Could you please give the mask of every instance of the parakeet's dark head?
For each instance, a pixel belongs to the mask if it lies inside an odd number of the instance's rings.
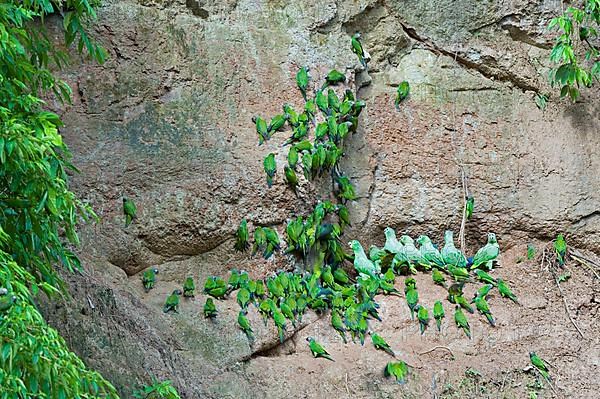
[[[155,268],[151,270],[155,273],[153,274],[158,274],[159,272],[160,271],[156,268]]]
[[[354,39],[360,39],[361,35],[359,32],[356,32],[353,36]]]
[[[416,242],[420,245],[422,245],[430,243],[431,241],[428,237],[424,235],[421,235],[417,238]]]
[[[314,340],[314,338],[309,336],[306,338],[306,341],[310,342],[310,341]]]
[[[386,227],[384,230],[384,234],[386,238],[390,238],[394,237],[395,239],[395,234],[394,230],[390,227]]]
[[[256,123],[257,119],[257,116],[253,116],[252,118],[252,122],[255,123]]]
[[[530,351],[529,354],[530,358],[537,356],[535,355],[537,354],[533,351]]]
[[[174,295],[182,295],[182,291],[178,289],[175,290],[171,293]]]
[[[122,198],[123,203],[125,203],[127,200],[127,198],[125,197]]]
[[[488,233],[488,243],[493,244],[497,243],[496,235],[493,233]]]

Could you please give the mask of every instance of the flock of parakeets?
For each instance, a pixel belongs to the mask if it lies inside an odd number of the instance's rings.
[[[305,102],[303,111],[299,114],[288,104],[284,105],[282,114],[274,116],[269,122],[258,116],[253,118],[260,145],[269,140],[275,132],[285,129],[287,123],[293,132],[284,145],[291,145],[284,170],[286,183],[295,191],[298,184],[296,169],[300,163],[305,178],[309,181],[330,171],[335,184],[336,196],[342,203],[334,204],[329,201],[318,202],[311,214],[288,221],[285,231],[286,252],[302,259],[314,259],[312,271],[296,272],[280,271],[264,279],[251,279],[245,271],[231,270],[228,280],[213,275],[204,282],[203,293],[208,296],[202,311],[206,318],[216,318],[219,312],[214,300],[224,299],[236,291],[236,300],[240,307],[237,320],[239,328],[253,341],[253,330],[246,313],[253,305],[266,323],[272,318],[282,344],[288,323],[295,327],[309,308],[320,314],[330,312],[332,326],[346,344],[348,333],[354,343],[358,339],[362,346],[368,334],[375,348],[396,357],[395,353],[386,340],[372,330],[374,320],[381,321],[375,296],[379,294],[404,297],[413,320],[416,314],[421,334],[425,334],[430,322],[430,310],[420,302],[414,273],[431,271],[433,282],[448,289],[447,300],[455,305],[454,322],[471,339],[470,326],[465,312],[474,313],[473,305],[493,327],[495,323],[486,296],[496,287],[501,295],[517,303],[517,298],[503,279],[496,279],[488,273],[499,254],[499,247],[494,234],[489,234],[487,243],[470,259],[454,246],[452,231],[445,232],[445,242],[441,252],[426,235],[414,240],[406,234],[397,239],[393,228],[385,228],[385,244],[383,248],[371,246],[368,256],[358,241],[350,241],[352,255],[346,252],[340,240],[344,227],[350,225],[349,214],[344,202],[355,199],[354,188],[347,177],[342,175],[337,166],[343,154],[342,143],[349,133],[356,131],[359,116],[365,105],[364,101],[356,99],[352,91],[346,90],[341,100],[331,87],[346,81],[346,75],[334,69],[326,75],[325,84],[308,100],[310,76],[308,67],[303,67],[297,73],[296,82]],[[276,230],[269,227],[258,226],[253,231],[252,255],[260,251],[266,260],[281,248],[282,243]],[[195,293],[194,279],[188,276],[180,289],[174,290],[165,301],[163,312],[177,311],[181,295],[192,298]],[[405,362],[398,360],[387,363],[383,373],[404,384],[410,369]],[[250,248],[250,235],[245,218],[236,232],[235,250],[243,252]],[[269,153],[263,162],[268,187],[272,186],[277,169],[274,153]],[[361,45],[359,33],[352,37],[352,49],[365,69],[370,57]],[[308,345],[313,356],[333,360],[327,350],[312,337],[307,337]],[[441,299],[436,300],[431,311],[439,332],[445,312]],[[463,295],[464,284],[476,280],[484,282],[470,302]],[[154,287],[158,269],[149,269],[142,274],[143,286],[147,292]],[[409,96],[410,88],[408,82],[401,82],[398,86],[395,103],[396,107]],[[123,199],[127,227],[136,216],[136,208],[131,200]],[[543,362],[532,352],[531,361],[542,374],[547,371]],[[469,196],[465,206],[467,220],[472,216],[474,200]],[[404,294],[395,288],[396,275],[404,275]],[[356,277],[352,278],[343,267],[345,261],[353,262]],[[308,138],[312,124],[315,131],[312,143]],[[558,239],[555,245],[558,254],[562,247]],[[331,220],[335,214],[337,222]],[[321,112],[320,122],[317,111]]]
[[[425,333],[431,319],[429,310],[420,302],[414,273],[431,271],[433,282],[447,288],[449,301],[455,305],[454,320],[458,328],[463,330],[467,336],[471,337],[469,322],[463,310],[474,314],[474,306],[493,327],[494,321],[486,298],[492,289],[497,288],[501,296],[518,301],[504,280],[494,278],[488,273],[499,254],[499,248],[494,233],[488,234],[488,243],[468,259],[454,245],[452,231],[446,231],[444,247],[439,251],[427,236],[419,236],[416,241],[405,234],[398,240],[393,229],[385,228],[386,241],[383,248],[372,246],[367,255],[358,240],[348,243],[354,254],[347,257],[352,260],[356,278],[352,278],[340,263],[336,265],[325,261],[325,256],[317,256],[311,272],[296,272],[280,271],[264,279],[251,279],[245,271],[231,270],[228,280],[215,276],[210,277],[204,282],[203,292],[207,297],[203,310],[206,319],[217,317],[218,311],[214,299],[223,299],[236,292],[235,297],[240,307],[237,320],[239,327],[247,336],[252,344],[254,337],[252,327],[247,316],[250,307],[254,306],[266,325],[272,319],[282,343],[285,339],[284,332],[289,324],[295,327],[309,308],[320,314],[329,312],[332,326],[345,344],[349,335],[353,342],[359,341],[362,345],[369,334],[374,347],[395,357],[395,353],[385,339],[373,331],[374,320],[381,321],[375,296],[380,294],[404,297],[413,319],[417,319],[421,333]],[[181,290],[175,290],[167,299],[164,306],[164,312],[177,311],[180,295],[194,296],[194,280],[187,277]],[[398,382],[404,382],[409,368],[403,361],[393,361],[386,366],[385,373],[396,378]],[[469,302],[463,295],[463,286],[467,281],[481,280],[484,284]],[[437,300],[430,311],[439,331],[446,313],[442,301]],[[309,336],[309,348],[315,357],[333,359],[323,346]],[[156,278],[157,270],[151,268],[142,275],[144,286],[147,290],[152,288]],[[238,236],[235,246],[240,250],[247,250],[251,246],[247,238],[241,241]],[[404,275],[404,293],[394,288],[397,275]],[[453,281],[448,287],[447,279]]]

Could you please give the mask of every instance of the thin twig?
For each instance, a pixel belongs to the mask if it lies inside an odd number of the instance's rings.
[[[350,391],[348,385],[348,373],[345,373],[345,385],[346,391],[348,396],[350,396]]]
[[[571,258],[578,262],[579,263],[584,266],[594,274],[596,278],[598,278],[600,281],[600,276],[596,270],[583,258],[580,257],[571,253]]]
[[[560,396],[558,392],[555,389],[553,385],[548,378],[545,377],[537,368],[532,366],[532,369],[536,371],[548,384],[552,391],[556,396]]]
[[[420,355],[428,354],[429,353],[434,351],[438,349],[444,349],[448,351],[451,354],[452,358],[456,358],[455,357],[452,351],[446,346],[436,346],[426,351],[418,353]]]
[[[461,172],[461,177],[463,192],[463,210],[460,230],[459,235],[459,240],[460,248],[461,252],[465,253],[466,249],[465,240],[466,214],[466,203],[468,196],[464,167],[462,165],[460,166]]]
[[[593,260],[584,256],[578,251],[573,249],[569,249],[569,253],[572,255],[574,255],[584,260],[597,267],[600,267],[600,264],[599,264]]]
[[[580,336],[584,339],[586,338],[572,317],[566,300],[561,286],[557,276],[556,277],[556,273],[552,270],[552,274],[554,278],[556,284],[559,290],[560,295],[562,300],[567,314],[571,322],[578,332]]]

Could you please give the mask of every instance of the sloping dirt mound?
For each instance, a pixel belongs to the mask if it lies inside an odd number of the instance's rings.
[[[497,290],[492,291],[488,301],[498,324],[491,328],[480,314],[468,315],[473,335],[472,341],[456,328],[448,302],[443,300],[446,314],[441,333],[437,332],[433,322],[422,337],[416,321],[412,321],[404,298],[389,296],[377,298],[381,305],[382,322],[372,322],[370,328],[388,340],[398,357],[412,366],[409,382],[403,387],[383,377],[383,368],[392,357],[373,348],[369,338],[362,347],[358,344],[343,344],[339,336],[328,324],[330,318],[324,317],[299,332],[290,343],[267,356],[255,357],[238,367],[252,385],[256,397],[285,398],[292,396],[300,398],[339,397],[357,398],[416,397],[480,398],[485,397],[515,398],[536,397],[561,397],[595,398],[600,388],[600,381],[597,376],[600,359],[600,336],[598,332],[598,313],[600,306],[600,285],[591,272],[573,262],[567,265],[572,277],[562,285],[571,314],[586,338],[581,337],[570,322],[552,275],[534,262],[515,262],[526,255],[526,246],[518,246],[502,255],[502,266],[493,273],[509,283],[518,297],[520,306],[500,297]],[[416,280],[421,302],[431,310],[435,300],[445,298],[445,289],[433,284],[430,275],[419,275]],[[524,371],[529,365],[529,351],[534,351],[551,364],[550,371],[555,393],[532,371]],[[312,336],[325,346],[336,362],[312,358],[305,340],[306,336]],[[469,284],[464,288],[469,299],[479,284]],[[401,290],[403,278],[397,278],[396,286]]]

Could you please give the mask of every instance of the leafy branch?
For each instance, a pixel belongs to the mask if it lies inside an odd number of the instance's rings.
[[[598,27],[600,23],[600,0],[586,0],[581,7],[570,6],[563,14],[551,20],[548,25],[548,29],[557,29],[560,33],[550,54],[550,61],[560,65],[551,71],[550,78],[552,85],[559,85],[561,89],[561,97],[569,96],[574,103],[579,98],[581,87],[591,87],[595,81],[600,80],[600,49],[592,44],[598,39]]]

